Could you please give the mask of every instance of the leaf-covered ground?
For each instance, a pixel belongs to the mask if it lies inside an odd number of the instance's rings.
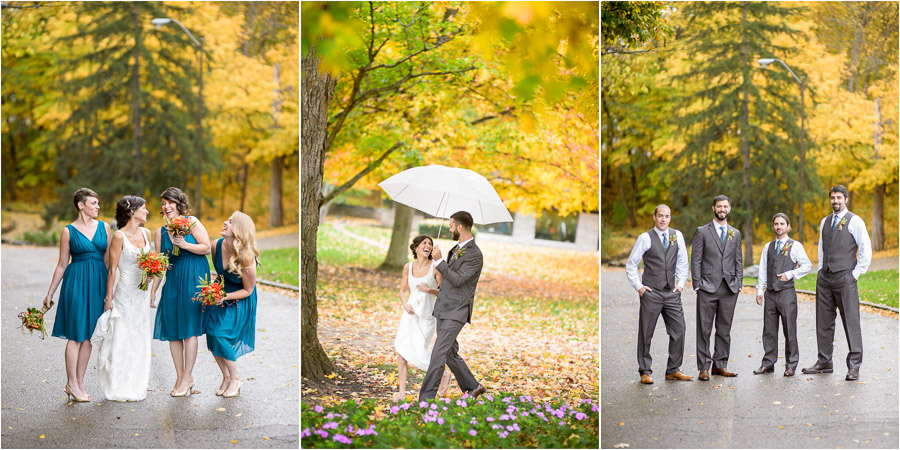
[[[485,256],[485,264],[476,295],[473,323],[465,327],[458,338],[461,355],[487,390],[496,394],[504,392],[577,402],[582,399],[596,399],[598,395],[599,316],[597,293],[599,261],[596,253],[497,243],[481,240],[479,244]],[[320,404],[335,404],[344,400],[372,398],[386,404],[397,387],[397,370],[393,342],[401,314],[399,299],[400,274],[376,271],[387,251],[373,243],[387,246],[391,230],[358,225],[344,226],[325,223],[319,229],[318,241],[319,269],[318,290],[319,334],[323,347],[341,371],[325,384],[303,383],[303,399]],[[411,400],[416,396],[424,373],[413,368],[407,392]],[[437,243],[446,253],[453,243],[442,240]],[[453,380],[450,395],[457,398],[461,393]],[[353,235],[363,236],[374,244],[357,239]]]

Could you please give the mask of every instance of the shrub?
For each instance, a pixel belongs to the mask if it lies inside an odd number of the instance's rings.
[[[330,408],[304,403],[301,407],[301,448],[307,448],[540,448],[599,448],[599,406],[591,400],[581,400],[578,405],[572,406],[562,402],[538,402],[527,396],[516,396],[509,394],[497,397],[487,394],[475,401],[466,396],[458,399],[440,398],[423,402],[413,401],[379,407],[370,399],[360,404],[352,400]]]
[[[61,231],[47,231],[36,229],[38,230],[33,230],[25,231],[20,237],[20,239],[30,244],[42,246],[55,246],[59,244],[61,235]]]

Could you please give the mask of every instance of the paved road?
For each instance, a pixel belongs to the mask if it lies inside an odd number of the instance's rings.
[[[264,250],[286,248],[295,248],[299,246],[299,235],[296,233],[289,233],[285,234],[282,234],[270,236],[266,236],[258,237],[257,242],[259,250]]]
[[[712,376],[709,382],[697,381],[696,344],[696,295],[686,291],[682,296],[687,327],[683,372],[695,376],[692,382],[664,381],[667,341],[662,319],[658,323],[652,343],[654,385],[640,385],[636,357],[638,296],[626,279],[624,270],[604,268],[601,278],[601,448],[611,448],[619,444],[629,444],[631,448],[898,448],[898,319],[862,312],[864,355],[859,382],[845,382],[847,346],[840,323],[836,326],[835,373],[822,375],[797,375],[791,378],[783,377],[784,339],[779,341],[779,360],[775,374],[753,375],[762,360],[762,309],[750,295],[740,295],[733,324],[730,370],[740,374],[735,378]],[[812,365],[816,360],[815,302],[800,301],[799,305],[798,334],[801,367]]]
[[[58,249],[3,245],[2,250],[2,399],[2,448],[299,448],[299,406],[298,299],[260,290],[255,351],[239,359],[238,367],[245,382],[240,398],[224,399],[213,394],[221,380],[221,374],[206,346],[205,337],[199,339],[200,352],[194,372],[197,393],[188,398],[173,398],[169,395],[175,376],[168,345],[159,341],[152,342],[153,359],[148,397],[144,401],[129,403],[108,402],[103,399],[93,367],[94,353],[86,377],[86,388],[96,398],[93,403],[68,405],[62,389],[65,383],[64,340],[51,337],[42,342],[37,335],[21,334],[17,314],[29,306],[38,306],[47,289],[58,254]],[[51,309],[46,326],[51,329],[55,314]]]

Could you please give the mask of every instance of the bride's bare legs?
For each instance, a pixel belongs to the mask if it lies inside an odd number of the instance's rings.
[[[408,373],[408,366],[407,362],[403,357],[398,354],[398,369],[399,387],[399,391],[394,395],[393,400],[398,401],[404,398],[406,394],[407,383]]]
[[[443,397],[449,389],[449,384],[451,373],[449,368],[445,367],[437,393],[437,397]]]

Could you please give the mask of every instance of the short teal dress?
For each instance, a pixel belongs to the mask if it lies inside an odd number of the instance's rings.
[[[198,287],[203,277],[208,278],[210,274],[208,261],[205,255],[198,255],[181,248],[178,256],[172,254],[173,244],[165,228],[161,226],[161,252],[167,253],[171,267],[166,271],[165,282],[158,303],[153,338],[162,341],[174,341],[202,335],[205,327],[206,317],[201,303],[191,299],[200,291]],[[193,235],[187,235],[185,241],[192,244],[197,244]]]
[[[78,342],[89,340],[93,333],[98,318],[102,315],[107,286],[108,269],[103,259],[108,245],[104,222],[98,221],[97,229],[92,239],[86,237],[71,224],[67,226],[70,237],[69,241],[71,260],[64,272],[52,336],[58,337]]]
[[[236,301],[228,300],[220,306],[207,306],[208,318],[206,333],[207,347],[213,355],[227,360],[234,361],[239,357],[254,350],[257,296],[255,285],[250,296]],[[225,292],[230,293],[243,289],[241,276],[227,271],[223,267],[221,246],[223,239],[219,239],[216,243],[216,251],[214,261],[214,268],[218,274],[222,274],[225,282]]]

